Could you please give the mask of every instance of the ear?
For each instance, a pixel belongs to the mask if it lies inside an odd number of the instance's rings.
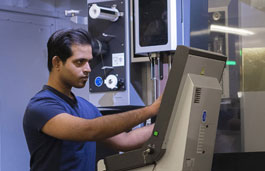
[[[60,60],[59,56],[54,56],[52,59],[52,64],[54,69],[58,71],[60,70],[60,66],[62,63],[61,58]]]

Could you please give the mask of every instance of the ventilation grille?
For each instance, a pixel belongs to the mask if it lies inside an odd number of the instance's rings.
[[[201,95],[201,88],[196,88],[195,93],[194,103],[200,103]]]
[[[202,154],[206,153],[205,152],[204,147],[204,142],[205,140],[206,128],[209,126],[201,125],[200,124],[199,133],[197,145],[197,153]]]

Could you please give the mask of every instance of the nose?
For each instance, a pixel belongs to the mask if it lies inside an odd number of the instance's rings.
[[[84,66],[83,72],[87,75],[89,75],[87,74],[91,72],[91,68],[89,62],[87,62]]]

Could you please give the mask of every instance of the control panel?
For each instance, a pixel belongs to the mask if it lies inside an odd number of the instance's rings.
[[[124,91],[126,90],[126,59],[127,59],[125,51],[126,51],[125,32],[125,4],[123,0],[113,0],[115,1],[110,1],[94,3],[88,3],[88,29],[93,36],[93,40],[92,44],[93,48],[93,60],[91,64],[92,70],[90,74],[89,85],[89,91],[92,92]]]

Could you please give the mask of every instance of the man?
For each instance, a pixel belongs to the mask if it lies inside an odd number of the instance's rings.
[[[161,97],[151,105],[144,108],[113,115],[102,116],[95,106],[84,99],[74,95],[71,91],[71,87],[81,88],[85,86],[91,69],[89,63],[93,59],[92,55],[91,38],[87,31],[80,29],[57,30],[49,39],[47,44],[48,52],[48,68],[50,73],[47,85],[31,99],[24,114],[23,127],[31,157],[30,162],[31,171],[51,171],[62,170],[95,171],[95,149],[96,151],[95,141],[103,141],[109,144],[116,149],[124,151],[139,148],[151,135],[154,126],[148,126],[126,133],[125,131],[130,129],[138,124],[155,115],[158,111],[161,101]]]

